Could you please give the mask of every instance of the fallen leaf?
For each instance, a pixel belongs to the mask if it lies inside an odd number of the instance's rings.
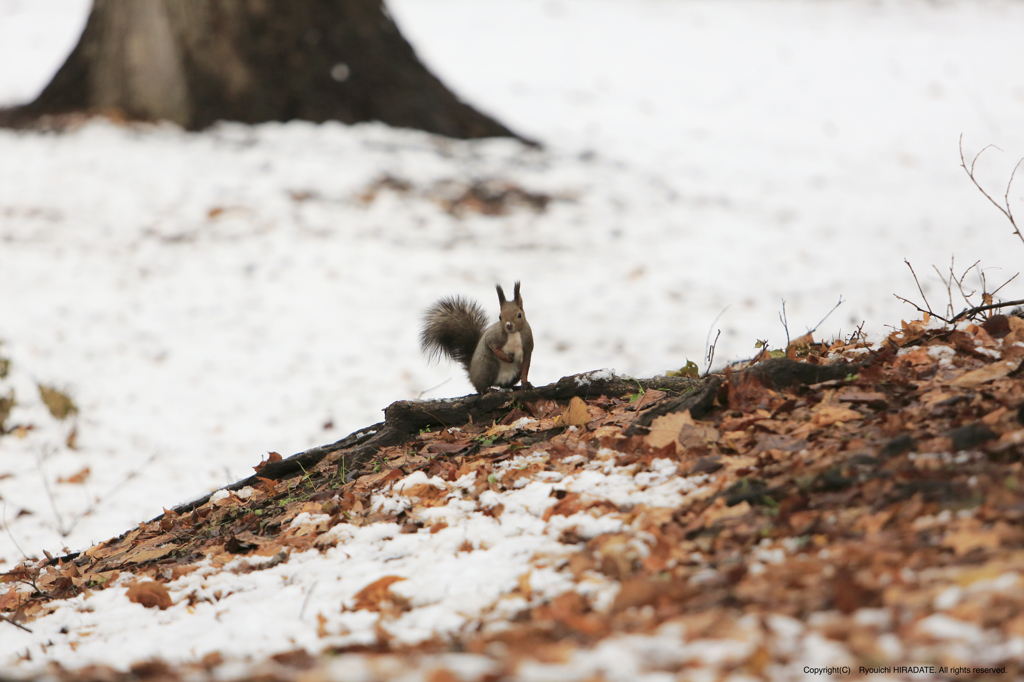
[[[352,610],[364,610],[379,611],[382,603],[394,601],[394,596],[390,590],[390,585],[406,579],[403,577],[391,575],[383,577],[366,586],[354,596],[355,602]]]
[[[810,346],[814,344],[812,333],[809,332],[797,338],[792,340],[787,348],[801,348]]]
[[[546,510],[543,516],[543,521],[548,521],[554,515],[571,516],[586,508],[579,493],[568,493],[560,500]]]
[[[41,399],[51,414],[58,420],[63,420],[70,416],[78,413],[78,407],[68,394],[53,387],[37,384]]]
[[[745,515],[751,511],[751,505],[745,500],[744,500],[730,507],[726,504],[726,500],[722,497],[718,497],[714,501],[704,512],[702,515],[705,526],[709,526],[720,520],[735,518]]]
[[[900,354],[894,362],[895,367],[927,365],[933,363],[934,359],[926,348],[920,347],[912,349],[908,352]]]
[[[862,403],[882,407],[888,402],[885,394],[874,391],[866,391],[853,386],[848,386],[842,388],[838,393],[838,400],[842,402],[857,403]]]
[[[85,467],[76,473],[66,477],[58,477],[58,483],[79,484],[84,483],[88,478],[91,472],[89,467]]]
[[[677,436],[678,441],[684,448],[689,449],[697,448],[703,446],[709,442],[714,442],[718,440],[720,435],[718,430],[709,424],[698,421],[692,419],[689,410],[683,411],[684,420]]]
[[[1012,345],[1019,342],[1024,342],[1024,319],[1014,316],[1009,316],[1007,321],[1009,326],[1010,332],[1004,339],[1004,347]]]
[[[178,548],[178,544],[168,543],[162,546],[150,548],[149,547],[141,546],[134,548],[121,557],[119,557],[120,563],[129,563],[140,564],[159,559],[166,556]]]
[[[317,613],[317,636],[320,638],[326,637],[330,634],[326,627],[328,620],[322,613]]]
[[[697,447],[719,439],[719,431],[709,424],[694,420],[690,414],[689,409],[659,417],[652,422],[649,433],[645,439],[648,445],[654,448],[659,448],[674,442],[678,443],[687,448]]]
[[[574,426],[585,426],[590,420],[590,416],[586,402],[577,396],[574,396],[563,413],[561,418],[563,424]]]
[[[857,411],[847,408],[839,406],[824,404],[812,410],[812,423],[817,427],[824,427],[835,423],[853,421],[862,419],[862,415]]]
[[[147,608],[157,608],[164,610],[173,605],[167,588],[163,584],[150,580],[139,582],[134,581],[128,584],[127,596],[131,602],[140,604]]]
[[[975,528],[964,528],[946,534],[942,542],[943,546],[952,548],[957,556],[962,556],[976,549],[982,549],[997,550],[1000,545],[1000,539],[998,533],[994,530],[983,531]]]
[[[975,370],[969,371],[950,382],[950,385],[960,388],[972,388],[991,381],[1005,377],[1016,369],[1021,364],[1016,361],[998,361]]]
[[[891,333],[886,341],[894,347],[898,348],[918,339],[926,333],[926,322],[922,321],[913,321],[908,323],[905,320],[901,322],[901,330]]]
[[[258,464],[252,468],[258,473],[265,467],[269,464],[273,462],[280,461],[283,459],[279,453],[275,452],[269,452],[267,459],[262,461]]]
[[[485,438],[493,438],[504,435],[509,432],[519,430],[515,426],[503,424],[495,424],[481,435]]]
[[[654,604],[663,599],[673,599],[678,600],[686,594],[686,587],[678,583],[661,580],[653,580],[647,576],[637,576],[623,581],[611,607],[611,613],[619,613],[627,609]]]
[[[303,670],[307,670],[313,667],[316,663],[317,659],[302,648],[275,654],[270,657],[274,662],[293,669]]]
[[[630,406],[631,409],[638,412],[665,398],[667,394],[666,392],[655,389],[648,389],[641,395],[639,399]]]
[[[657,449],[678,442],[680,432],[684,425],[692,422],[688,410],[683,412],[676,412],[661,416],[653,420],[645,439],[646,444],[652,448]]]
[[[226,541],[223,548],[228,552],[234,554],[246,554],[251,551],[259,548],[258,543],[243,541],[232,534]]]
[[[517,581],[520,593],[525,600],[529,601],[532,597],[532,589],[530,585],[530,579],[531,571],[527,570],[526,572],[519,575]]]
[[[428,673],[425,678],[425,682],[459,682],[462,678],[448,670],[443,668],[436,668]]]

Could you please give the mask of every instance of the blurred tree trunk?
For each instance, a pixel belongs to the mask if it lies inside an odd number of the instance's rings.
[[[188,129],[201,129],[221,119],[251,123],[300,119],[315,121],[338,120],[347,123],[376,120],[395,126],[420,129],[457,138],[516,136],[505,127],[461,101],[424,67],[400,33],[381,0],[96,0],[78,45],[36,101],[0,113],[0,123],[26,126],[42,116],[81,112],[115,112],[132,119],[173,121]]]

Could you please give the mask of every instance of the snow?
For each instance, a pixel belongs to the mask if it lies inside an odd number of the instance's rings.
[[[63,134],[0,131],[0,356],[12,360],[0,397],[13,390],[18,402],[6,424],[34,428],[0,438],[0,571],[29,556],[83,549],[175,505],[243,477],[271,450],[286,456],[373,424],[393,400],[462,395],[473,390],[457,366],[430,366],[417,350],[418,315],[437,298],[454,292],[471,296],[496,313],[493,285],[519,279],[537,344],[530,379],[535,386],[611,364],[626,376],[649,376],[704,359],[708,338],[721,328],[714,364],[750,356],[758,338],[783,345],[782,300],[793,338],[815,325],[842,297],[843,305],[820,327],[819,336],[850,334],[861,322],[872,335],[916,313],[892,294],[916,300],[917,288],[902,259],[911,260],[932,303],[945,306],[946,289],[928,266],[965,268],[980,259],[991,288],[1014,274],[1023,246],[959,168],[960,134],[968,159],[991,143],[978,165],[979,180],[997,198],[1024,149],[1024,73],[1006,66],[1024,63],[1024,4],[1008,1],[846,0],[389,0],[389,9],[425,61],[459,94],[545,147],[539,151],[508,140],[460,142],[378,125],[224,124],[197,135],[164,125],[125,127],[98,120]],[[340,603],[383,574],[406,575],[393,589],[418,605],[393,633],[408,642],[455,629],[512,590],[531,555],[558,551],[557,533],[573,525],[583,538],[617,530],[620,520],[583,514],[540,521],[554,488],[602,495],[620,505],[674,505],[702,481],[656,467],[643,481],[610,463],[561,480],[532,481],[491,501],[505,505],[500,521],[460,508],[457,481],[446,506],[429,511],[450,525],[436,534],[401,535],[390,524],[338,533],[339,546],[249,574],[200,570],[171,583],[176,605],[166,611],[139,608],[115,588],[70,600],[26,633],[1,623],[0,662],[52,640],[47,657],[75,666],[93,660],[123,667],[152,654],[179,660],[217,650],[244,658],[373,635],[367,612],[337,613]],[[41,89],[72,47],[87,15],[89,0],[0,0],[0,105],[29,99]],[[555,197],[545,213],[518,208],[504,216],[450,215],[435,199],[477,179],[498,179]],[[573,670],[633,680],[647,644],[603,643],[633,656],[618,667],[581,662]],[[43,407],[36,385],[65,389],[78,405],[78,416],[59,422]],[[315,638],[317,607],[306,602],[332,602],[329,641]],[[385,174],[412,183],[408,193],[381,188],[370,203],[361,198]],[[732,658],[738,651],[690,642],[681,656]],[[924,628],[953,637],[963,628],[937,613]],[[553,573],[530,576],[536,591],[564,589]],[[488,547],[454,560],[454,549],[466,540]],[[390,493],[373,502],[401,509],[410,500]],[[1010,193],[1011,205],[1023,216],[1024,183]],[[190,612],[181,599],[191,593],[208,598]],[[58,483],[88,467],[85,483]],[[599,370],[589,380],[613,379],[615,370]],[[538,668],[523,678],[562,674]],[[1000,294],[1022,298],[1015,282]]]

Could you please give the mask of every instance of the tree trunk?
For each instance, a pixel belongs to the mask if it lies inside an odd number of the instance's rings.
[[[66,62],[35,101],[0,113],[0,124],[26,126],[42,116],[75,113],[115,112],[132,119],[172,121],[188,129],[202,129],[221,119],[251,123],[300,119],[314,121],[337,120],[347,123],[377,120],[393,126],[415,128],[456,138],[515,136],[509,129],[461,101],[424,67],[400,33],[381,0],[114,0],[95,0],[85,30]]]

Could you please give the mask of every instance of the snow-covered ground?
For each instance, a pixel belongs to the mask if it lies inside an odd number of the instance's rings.
[[[428,365],[417,349],[419,314],[436,298],[453,292],[472,296],[496,313],[493,285],[519,279],[537,345],[530,379],[538,385],[571,373],[609,365],[632,375],[653,375],[703,358],[708,336],[721,327],[715,364],[750,355],[757,339],[783,345],[782,299],[793,337],[814,325],[842,298],[845,302],[819,330],[823,336],[850,334],[861,322],[873,334],[913,313],[892,295],[917,296],[903,259],[913,262],[936,308],[946,293],[929,266],[965,268],[980,259],[992,287],[1019,270],[1024,247],[959,168],[958,137],[969,157],[989,143],[978,176],[997,198],[1024,149],[1023,4],[1004,0],[978,2],[739,0],[389,0],[389,8],[424,60],[459,94],[545,147],[538,151],[510,141],[458,142],[376,125],[222,125],[198,135],[166,126],[121,126],[97,120],[65,134],[0,132],[0,356],[12,361],[0,397],[13,389],[18,402],[6,424],[35,427],[0,438],[0,571],[29,556],[75,550],[114,535],[168,507],[245,476],[268,450],[287,456],[377,421],[391,400],[463,394],[471,390],[458,367]],[[74,44],[88,10],[88,0],[0,0],[0,104],[28,100],[41,88]],[[521,206],[502,216],[452,215],[438,203],[476,180],[506,181],[555,198],[543,213]],[[40,404],[38,382],[67,390],[80,412],[60,424]],[[369,192],[384,175],[410,183],[411,189]],[[1024,178],[1009,198],[1024,217]],[[1024,287],[1013,283],[1000,294],[1022,299]],[[89,468],[83,484],[56,482]],[[76,427],[76,450],[65,443]]]

